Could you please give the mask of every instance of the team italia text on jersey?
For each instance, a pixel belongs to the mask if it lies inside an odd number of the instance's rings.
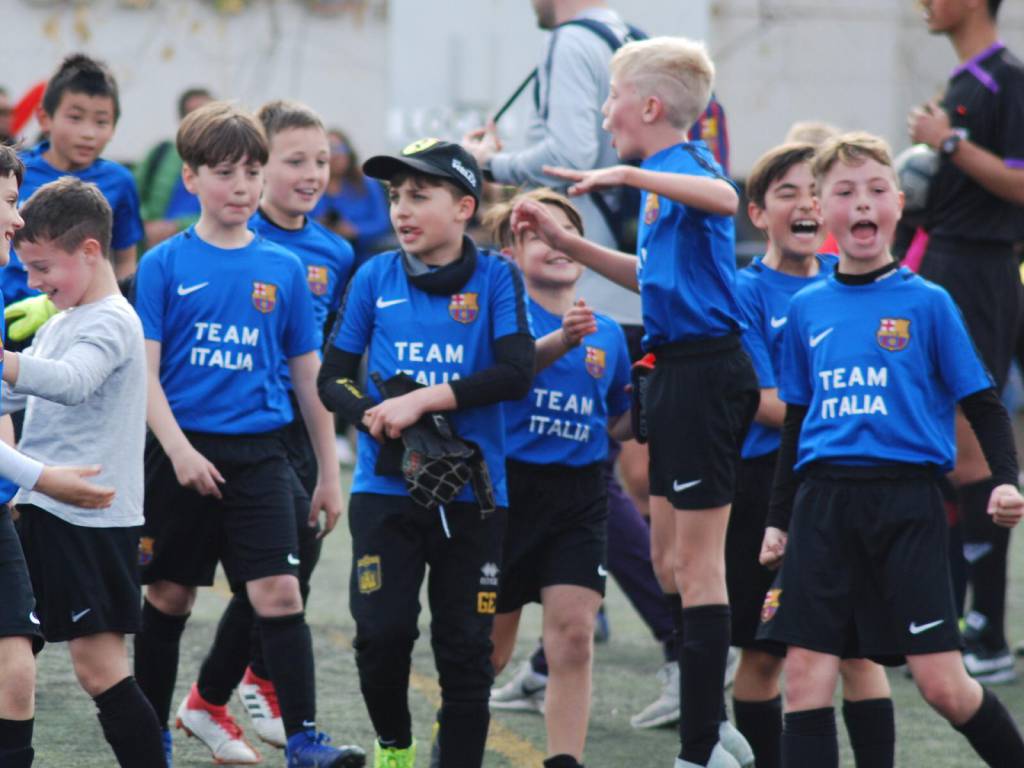
[[[22,156],[25,166],[24,180],[19,190],[19,199],[24,202],[42,185],[66,176],[72,176],[97,185],[111,207],[113,214],[113,226],[111,236],[111,249],[116,250],[127,248],[139,242],[143,236],[139,199],[133,176],[129,170],[118,163],[100,158],[86,168],[75,171],[62,171],[55,168],[42,156],[51,148],[48,142],[44,142]],[[9,304],[26,297],[39,293],[28,287],[26,271],[12,248],[9,265],[0,271],[0,289]]]
[[[735,237],[733,219],[728,216],[712,215],[644,190],[639,218],[637,275],[641,293],[645,349],[653,349],[666,344],[723,336],[743,330],[741,314],[735,296]],[[641,167],[647,170],[721,179],[721,170],[704,142],[694,141],[667,148],[645,159]]]
[[[830,254],[822,254],[817,257],[819,272],[815,277],[805,278],[779,272],[764,265],[761,257],[756,257],[749,266],[737,273],[736,293],[747,327],[742,334],[742,341],[750,357],[762,389],[777,388],[782,361],[783,332],[788,322],[789,304],[794,294],[815,282],[826,279],[834,270],[838,258]],[[753,421],[742,449],[743,459],[763,456],[777,450],[780,443],[780,430]]]
[[[204,242],[192,228],[154,247],[142,261],[138,273],[136,307],[143,324],[145,339],[161,342],[160,380],[175,418],[183,429],[215,434],[257,434],[271,431],[292,422],[293,413],[281,371],[281,362],[319,349],[320,330],[316,326],[305,270],[297,256],[257,235],[245,248],[225,250]]]
[[[867,466],[884,463],[932,465],[944,473],[953,468],[955,453],[954,416],[957,401],[994,385],[977,354],[958,310],[946,291],[903,268],[869,285],[843,285],[832,276],[798,292],[792,300],[785,329],[779,391],[783,402],[809,407],[801,431],[796,469],[800,469],[813,462]]]
[[[629,356],[624,335],[619,325],[606,316],[596,314],[597,331],[585,337],[582,343],[536,375],[529,394],[521,400],[504,404],[508,439],[507,446],[509,459],[535,464],[581,466],[605,460],[608,449],[607,426],[609,418],[615,418],[628,410],[630,403],[625,387],[629,382]],[[562,327],[562,318],[549,312],[535,302],[530,302],[530,313],[535,333],[539,338]]]
[[[357,270],[344,301],[340,323],[331,342],[342,351],[355,354],[368,350],[367,373],[379,373],[384,380],[398,373],[405,373],[423,385],[443,384],[494,365],[493,341],[508,335],[532,332],[522,280],[515,266],[501,256],[485,251],[477,251],[475,271],[459,292],[449,295],[431,294],[412,286],[404,270],[401,251],[380,253]],[[507,506],[505,475],[505,423],[501,403],[452,412],[448,417],[459,436],[476,443],[485,457],[499,506]],[[378,443],[367,434],[360,431],[352,492],[406,496],[408,492],[402,477],[377,475],[374,469],[378,455]],[[476,503],[469,486],[455,500]],[[382,396],[370,381],[367,392],[378,401]]]

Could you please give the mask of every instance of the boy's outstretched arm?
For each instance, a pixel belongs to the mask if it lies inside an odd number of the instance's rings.
[[[992,474],[993,480],[996,485],[991,494],[987,511],[995,524],[1008,528],[1016,526],[1024,515],[1024,499],[1017,488],[1018,464],[1012,428],[1008,414],[995,388],[988,388],[967,396],[959,401],[959,405],[977,437]]]
[[[635,256],[601,246],[587,240],[574,232],[567,231],[554,218],[545,206],[535,201],[527,199],[519,202],[513,212],[511,222],[515,231],[519,232],[527,228],[534,230],[541,239],[551,247],[564,253],[575,260],[599,273],[610,280],[634,292],[640,292],[636,272],[637,260]]]
[[[586,335],[596,332],[597,326],[593,311],[582,299],[578,299],[575,304],[563,317],[562,327],[536,340],[535,374],[551,365],[572,349],[578,347]]]
[[[650,192],[712,215],[733,216],[738,212],[739,196],[732,184],[720,178],[648,170],[628,165],[620,165],[591,171],[580,171],[564,168],[544,168],[548,175],[574,182],[568,189],[569,195],[578,196],[618,186],[629,186]]]
[[[324,536],[332,531],[340,517],[342,509],[340,474],[335,442],[333,418],[318,398],[316,382],[320,367],[320,361],[316,352],[312,351],[288,360],[293,388],[318,462],[318,476],[312,499],[309,522],[311,527],[316,525],[321,508],[326,515],[324,528],[319,535]]]
[[[145,343],[147,370],[147,423],[171,461],[179,484],[191,488],[202,495],[210,495],[220,499],[221,495],[218,485],[225,482],[217,468],[193,447],[175,419],[160,381],[161,342],[147,339]]]

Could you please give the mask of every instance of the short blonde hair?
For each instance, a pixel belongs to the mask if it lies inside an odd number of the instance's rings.
[[[868,160],[873,160],[890,169],[895,174],[890,145],[882,138],[866,132],[860,131],[837,135],[818,150],[812,163],[812,171],[820,187],[822,180],[838,162],[848,166],[857,166]]]
[[[784,139],[785,143],[805,143],[820,147],[830,140],[841,134],[840,130],[831,124],[821,121],[799,121],[792,124]]]
[[[680,37],[656,37],[645,40],[629,42],[615,53],[610,63],[611,76],[632,82],[641,97],[658,97],[664,105],[666,117],[673,126],[681,130],[688,130],[706,109],[710,99],[716,69],[703,43]]]
[[[483,218],[482,225],[489,234],[491,241],[500,248],[508,248],[514,246],[517,238],[511,224],[512,213],[516,205],[523,200],[531,200],[561,209],[580,235],[584,234],[582,218],[578,210],[567,197],[549,188],[540,187],[518,194],[509,201],[496,204],[488,209]]]

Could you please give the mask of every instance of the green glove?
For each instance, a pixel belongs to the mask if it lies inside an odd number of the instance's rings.
[[[9,339],[20,342],[32,336],[45,322],[59,311],[47,295],[41,294],[17,302],[6,307],[4,314],[4,318],[7,325],[7,335]]]

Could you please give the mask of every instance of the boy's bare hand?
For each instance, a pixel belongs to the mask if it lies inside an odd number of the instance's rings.
[[[549,246],[557,250],[564,250],[563,245],[567,236],[567,232],[555,219],[547,206],[531,199],[525,199],[518,202],[513,210],[510,224],[517,235],[528,229],[532,231]]]
[[[584,299],[578,299],[573,306],[564,314],[562,325],[563,338],[567,346],[571,348],[578,346],[585,336],[596,332],[597,326],[592,308],[586,305]]]
[[[44,467],[35,485],[34,489],[56,500],[80,507],[92,509],[108,508],[115,497],[115,488],[100,486],[87,482],[84,478],[96,476],[102,471],[99,465],[84,467]]]
[[[1018,489],[1012,485],[1005,484],[995,487],[990,496],[987,511],[996,525],[1007,528],[1012,528],[1016,526],[1024,515],[1024,499]]]
[[[759,560],[760,564],[773,570],[779,567],[784,556],[788,537],[786,531],[770,526],[765,529]]]
[[[342,514],[342,499],[340,485],[336,482],[329,482],[319,481],[312,494],[308,525],[315,528],[319,520],[321,509],[325,514],[324,526],[316,538],[322,538],[330,533],[335,527]]]
[[[372,436],[380,442],[384,436],[397,439],[401,436],[402,431],[420,419],[424,409],[416,391],[397,397],[387,399],[364,412],[364,420]]]
[[[622,186],[626,183],[626,176],[629,166],[618,165],[600,169],[584,171],[560,167],[544,166],[543,171],[546,175],[572,182],[567,191],[571,196],[578,196],[601,190]]]
[[[170,457],[179,484],[192,489],[204,496],[212,496],[221,500],[222,495],[218,486],[226,482],[216,466],[190,445],[178,453]]]

